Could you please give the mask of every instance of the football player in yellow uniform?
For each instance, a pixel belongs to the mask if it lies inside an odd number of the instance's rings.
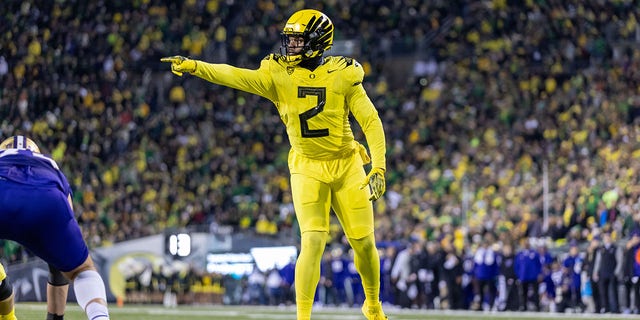
[[[162,58],[163,62],[170,62],[172,72],[180,76],[186,72],[216,84],[233,88],[265,97],[274,103],[286,128],[291,146],[288,160],[291,177],[293,203],[301,231],[301,250],[296,264],[295,285],[298,320],[310,320],[314,296],[320,275],[320,263],[327,241],[332,207],[355,253],[355,264],[362,279],[366,300],[361,310],[368,320],[386,319],[379,300],[380,274],[379,258],[375,243],[373,210],[371,201],[380,198],[385,191],[385,137],[381,121],[362,84],[364,73],[362,66],[352,58],[336,56],[322,56],[333,44],[334,25],[326,15],[316,10],[306,9],[295,12],[286,22],[282,35],[281,53],[267,55],[256,70],[244,69],[225,64],[214,64],[178,56]],[[349,121],[350,113],[357,120],[366,136],[371,155],[355,140]],[[367,176],[363,166],[370,162],[373,166]]]
[[[0,263],[0,320],[16,320],[14,302],[14,296],[13,289],[9,282],[6,280],[7,276],[3,265]]]

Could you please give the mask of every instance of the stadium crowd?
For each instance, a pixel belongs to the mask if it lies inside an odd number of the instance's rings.
[[[378,241],[383,253],[386,301],[407,307],[527,309],[522,299],[530,299],[533,310],[575,308],[599,312],[637,311],[625,295],[613,302],[604,299],[619,285],[637,291],[640,269],[634,262],[640,219],[638,172],[640,168],[640,64],[640,28],[635,8],[639,1],[507,1],[327,1],[307,1],[306,6],[323,10],[336,24],[336,39],[356,39],[361,46],[355,58],[366,66],[366,87],[385,124],[388,149],[387,194],[375,203]],[[295,221],[288,187],[286,135],[276,111],[267,100],[188,77],[175,78],[158,59],[176,51],[205,60],[256,68],[263,55],[279,49],[279,31],[288,14],[305,6],[303,1],[280,0],[232,1],[2,1],[0,32],[0,135],[22,133],[30,136],[63,165],[74,190],[75,210],[89,244],[94,247],[161,232],[166,227],[222,225],[274,235],[295,235]],[[557,254],[540,259],[539,273],[517,269],[526,258],[546,247]],[[348,262],[346,240],[336,227],[327,259],[340,248]],[[26,253],[6,242],[1,256],[17,262]],[[398,81],[396,64],[412,60],[413,69]],[[612,248],[618,247],[617,259],[602,259]],[[321,298],[343,294],[328,286]],[[511,255],[516,268],[512,270],[502,265]],[[600,264],[618,260],[617,270]],[[570,252],[583,247],[579,262]]]

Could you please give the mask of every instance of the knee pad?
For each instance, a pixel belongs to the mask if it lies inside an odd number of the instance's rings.
[[[312,250],[318,252],[323,252],[325,248],[327,242],[327,238],[329,237],[328,233],[324,232],[312,231],[307,231],[302,234],[301,245],[303,249]]]
[[[62,272],[50,264],[49,265],[49,272],[48,283],[53,286],[64,286],[69,284],[69,280],[62,274]]]
[[[3,301],[11,297],[11,296],[13,292],[13,287],[8,280],[5,274],[5,279],[1,281],[0,282],[0,301]]]
[[[355,250],[359,252],[363,251],[367,251],[372,249],[377,250],[375,242],[375,238],[372,233],[362,238],[357,239],[351,238],[348,239],[349,243],[354,249]]]

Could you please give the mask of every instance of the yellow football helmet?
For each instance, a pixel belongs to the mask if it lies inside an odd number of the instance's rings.
[[[296,12],[288,19],[281,34],[282,42],[281,52],[284,58],[289,64],[296,65],[301,61],[319,56],[324,52],[330,49],[333,43],[334,25],[326,15],[319,11],[311,9],[305,9]],[[301,37],[304,41],[304,45],[293,48],[289,45],[292,37]],[[291,50],[293,49],[302,49],[300,50]]]
[[[9,149],[26,149],[30,150],[34,152],[40,153],[40,150],[36,143],[31,139],[21,135],[15,135],[17,136],[12,136],[6,139],[0,143],[0,150]]]

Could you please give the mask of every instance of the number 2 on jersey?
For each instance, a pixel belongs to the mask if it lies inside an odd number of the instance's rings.
[[[324,108],[326,101],[326,88],[322,87],[298,87],[298,98],[304,98],[308,95],[317,96],[318,104],[312,108],[300,114],[299,113],[301,132],[301,136],[305,138],[311,138],[324,137],[329,135],[329,128],[321,129],[309,129],[308,120],[317,115],[324,110]]]

